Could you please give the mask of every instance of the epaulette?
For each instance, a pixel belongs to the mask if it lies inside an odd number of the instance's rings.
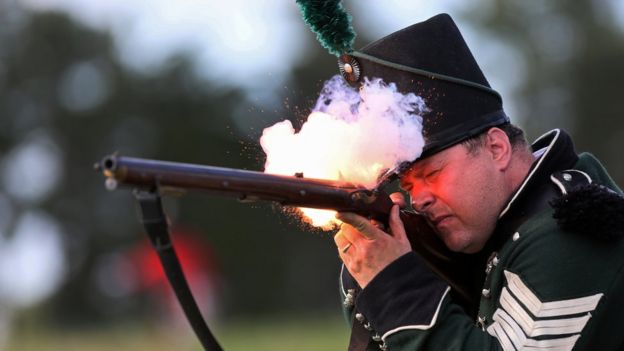
[[[572,169],[553,173],[550,178],[553,183],[559,188],[561,195],[550,202],[555,211],[553,215],[560,227],[565,230],[582,234],[606,241],[615,241],[624,237],[624,196],[603,185],[595,183],[587,173]]]

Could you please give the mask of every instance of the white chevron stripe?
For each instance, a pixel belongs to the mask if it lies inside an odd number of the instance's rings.
[[[498,340],[502,347],[503,351],[516,351],[516,350],[507,336],[500,324],[494,323],[487,329],[488,333],[498,339]]]
[[[525,348],[529,347],[539,349],[546,349],[550,350],[555,347],[561,348],[563,350],[571,350],[580,336],[580,334],[576,334],[571,336],[563,338],[547,339],[542,340],[528,339],[526,343]]]
[[[510,294],[506,288],[503,289],[499,302],[501,306],[519,325],[524,331],[527,335],[531,333],[533,326],[534,321],[528,314],[520,305],[516,299]]]
[[[580,337],[580,333],[591,318],[591,313],[595,308],[604,294],[597,294],[580,298],[546,302],[542,302],[524,283],[519,276],[508,271],[504,271],[507,281],[507,286],[502,289],[499,301],[500,306],[493,315],[493,324],[488,327],[487,332],[497,338],[505,351],[514,350],[570,351]],[[539,340],[534,338],[542,336]],[[581,312],[585,315],[578,316]]]
[[[493,320],[500,325],[517,350],[522,350],[528,348],[546,348],[550,351],[552,347],[557,347],[563,350],[570,350],[580,336],[580,334],[576,334],[568,337],[547,339],[538,340],[527,338],[520,327],[512,317],[503,310],[498,309],[493,316]]]
[[[545,335],[557,335],[577,333],[581,332],[587,323],[591,316],[592,315],[588,313],[582,317],[536,321],[533,331],[528,335],[531,337]]]
[[[542,348],[526,347],[523,348],[522,351],[564,351],[571,351],[571,348],[566,346],[567,347],[555,347],[544,349]]]
[[[503,288],[499,301],[500,306],[492,317],[494,323],[487,328],[488,333],[498,339],[504,351],[570,351],[581,336],[581,332],[591,317],[590,312],[595,309],[604,294],[598,294],[574,299],[546,302],[542,302],[524,283],[517,274],[505,271],[508,286]],[[546,319],[540,317],[556,317]],[[541,336],[539,340],[534,338]]]
[[[531,350],[535,351],[539,350],[554,351],[571,351],[581,334],[577,334],[567,337],[538,340],[527,338],[518,325],[513,319],[502,310],[498,309],[494,315],[494,323],[488,329],[489,333],[498,339],[504,351],[513,350]]]
[[[527,339],[521,328],[518,325],[504,310],[498,309],[493,316],[493,320],[499,324],[503,328],[510,339],[514,345],[516,349],[521,349]]]
[[[581,331],[591,317],[589,313],[579,317],[561,318],[557,319],[537,320],[532,319],[526,311],[521,306],[515,297],[504,287],[499,301],[501,306],[508,314],[514,320],[518,323],[527,336],[532,337],[544,335],[556,335],[577,333]]]
[[[528,310],[536,317],[544,317],[559,316],[582,313],[593,311],[604,294],[601,293],[589,296],[579,298],[547,302],[542,302],[522,281],[518,275],[508,271],[504,271],[508,284],[509,289]]]

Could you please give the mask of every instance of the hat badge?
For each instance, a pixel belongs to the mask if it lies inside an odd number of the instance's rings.
[[[361,74],[361,70],[358,61],[351,55],[344,54],[339,57],[338,62],[339,70],[344,79],[350,83],[354,83],[358,81]]]

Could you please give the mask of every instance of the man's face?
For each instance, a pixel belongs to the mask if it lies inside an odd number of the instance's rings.
[[[449,249],[457,252],[474,253],[480,250],[493,232],[498,216],[507,199],[504,190],[504,178],[498,167],[491,152],[484,146],[475,153],[470,153],[463,145],[459,144],[417,162],[401,177],[401,187],[411,195],[412,203],[415,210],[425,215],[429,222]]]

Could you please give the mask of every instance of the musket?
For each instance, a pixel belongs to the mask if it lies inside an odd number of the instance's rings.
[[[283,206],[289,206],[322,209],[330,209],[343,212],[354,212],[381,222],[386,222],[393,204],[389,196],[380,189],[369,189],[346,182],[320,179],[306,178],[300,173],[290,176],[270,174],[256,171],[137,158],[121,156],[114,154],[105,157],[96,165],[96,169],[101,170],[106,178],[106,187],[111,191],[121,185],[149,190],[158,188],[162,194],[182,194],[189,191],[199,191],[216,195],[234,197],[243,202],[250,202],[262,200],[275,202]]]
[[[95,167],[105,175],[107,188],[112,190],[122,185],[152,191],[156,189],[163,194],[178,194],[190,191],[199,191],[217,195],[233,197],[245,202],[263,200],[276,202],[282,205],[353,212],[386,224],[393,204],[388,194],[379,188],[369,189],[341,181],[305,178],[303,174],[288,176],[271,174],[255,171],[127,157],[112,154],[103,158]],[[418,253],[429,267],[451,285],[456,300],[468,309],[478,305],[481,288],[480,283],[485,259],[451,252],[445,246],[421,216],[409,211],[401,211],[400,215],[414,251]]]

